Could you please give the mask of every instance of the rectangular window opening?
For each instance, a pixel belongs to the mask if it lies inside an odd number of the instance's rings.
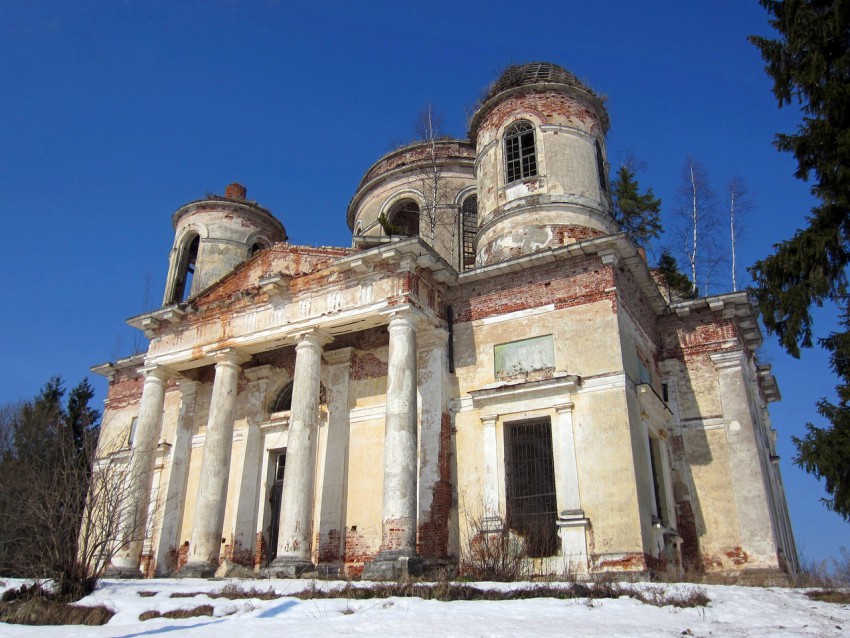
[[[506,425],[506,444],[505,449],[507,509],[507,525],[523,537],[527,554],[531,557],[543,557],[555,555],[560,547],[557,525],[557,514],[551,424],[548,417]]]

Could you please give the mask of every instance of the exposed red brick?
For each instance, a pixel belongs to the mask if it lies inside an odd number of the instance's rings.
[[[530,271],[520,271],[465,285],[455,292],[452,299],[456,323],[553,304],[557,310],[603,300],[614,300],[615,292],[605,292],[614,286],[614,278],[611,267],[602,265],[598,257],[588,256],[573,260],[566,264],[559,262],[541,266]]]

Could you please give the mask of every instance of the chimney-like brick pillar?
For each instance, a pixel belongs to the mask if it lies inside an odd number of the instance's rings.
[[[228,199],[238,199],[242,200],[246,199],[247,193],[247,189],[242,185],[236,182],[230,184],[226,187],[224,197]]]

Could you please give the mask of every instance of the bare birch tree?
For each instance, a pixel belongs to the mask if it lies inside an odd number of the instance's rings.
[[[738,290],[737,263],[737,253],[739,244],[743,238],[744,223],[747,214],[752,208],[753,203],[751,194],[744,180],[737,175],[729,181],[726,192],[726,209],[728,213],[728,222],[730,245],[730,256],[731,262],[730,267],[732,288],[733,292]]]
[[[689,156],[685,163],[679,195],[679,206],[673,210],[675,216],[674,231],[679,244],[679,249],[688,268],[691,281],[695,289],[702,285],[700,291],[703,296],[709,293],[717,267],[722,261],[722,253],[719,249],[717,239],[719,224],[715,194],[709,184],[707,171],[696,160]]]
[[[422,162],[416,172],[417,185],[423,199],[423,205],[419,212],[427,233],[424,239],[436,248],[439,241],[454,257],[457,242],[456,237],[458,225],[458,212],[453,205],[447,177],[444,173],[446,164],[440,154],[439,145],[441,140],[448,139],[443,132],[443,117],[428,103],[416,119],[414,127],[417,138],[425,147],[425,154]]]

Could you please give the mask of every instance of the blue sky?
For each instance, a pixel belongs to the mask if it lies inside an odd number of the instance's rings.
[[[607,144],[610,163],[630,150],[646,165],[637,177],[661,197],[668,226],[688,154],[704,165],[718,194],[733,175],[744,177],[755,198],[738,260],[750,265],[800,226],[813,203],[806,185],[793,178],[794,160],[771,147],[774,132],[794,130],[800,113],[778,108],[757,50],[745,41],[748,34],[770,34],[765,13],[755,0],[699,2],[404,2],[240,1],[180,2],[3,1],[0,25],[0,215],[3,227],[0,403],[33,396],[48,377],[59,373],[71,386],[88,374],[88,366],[129,354],[141,342],[124,320],[161,301],[172,237],[171,214],[183,204],[239,181],[283,222],[294,244],[349,246],[345,209],[366,169],[397,142],[410,139],[415,115],[430,102],[444,115],[447,134],[465,137],[467,114],[499,69],[512,62],[544,60],[562,64],[606,98],[612,124]],[[792,465],[791,435],[801,436],[807,421],[821,422],[813,409],[817,398],[833,394],[834,381],[822,351],[806,351],[799,361],[789,358],[768,336],[762,356],[773,365],[784,399],[771,410],[798,547],[809,560],[823,560],[848,545],[848,524],[821,506],[822,486]],[[834,310],[822,310],[816,326],[824,334],[834,323]],[[100,400],[105,396],[105,380],[93,376]]]

